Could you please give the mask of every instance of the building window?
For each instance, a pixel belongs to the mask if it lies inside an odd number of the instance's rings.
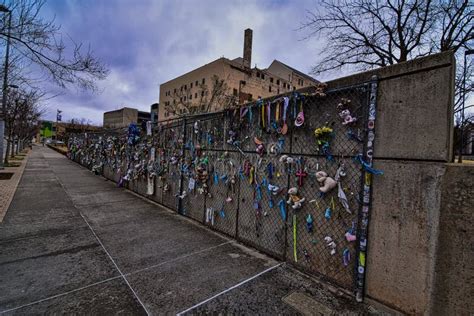
[[[191,90],[193,87],[193,83],[191,81],[190,86]]]
[[[237,96],[238,92],[238,90],[234,88],[233,91],[233,95],[236,96]]]
[[[176,87],[174,90],[174,94],[176,94]]]
[[[273,83],[273,79],[274,78],[270,77],[270,83]]]
[[[263,81],[265,78],[265,76],[262,72],[261,77]]]
[[[196,81],[195,84],[196,88],[198,85],[198,81]]]
[[[192,93],[189,97],[189,100],[192,100]]]
[[[205,84],[205,78],[202,78],[202,84]]]
[[[176,100],[174,98],[173,100],[173,104],[176,104]]]
[[[281,80],[277,79],[276,84],[279,85],[280,85],[280,81]]]
[[[187,85],[184,85],[184,89],[186,92],[187,89]]]
[[[260,74],[261,73],[257,72],[257,78],[260,78]]]
[[[186,96],[184,96],[184,101],[186,101]]]
[[[293,86],[293,91],[297,89],[295,88],[297,87]]]
[[[180,96],[180,102],[184,101],[183,100],[182,96],[181,98]]]
[[[183,86],[181,86],[180,89],[180,91],[183,91]]]
[[[204,91],[202,91],[201,94],[202,98],[204,95]]]
[[[272,92],[272,88],[270,84],[269,88],[269,92]]]

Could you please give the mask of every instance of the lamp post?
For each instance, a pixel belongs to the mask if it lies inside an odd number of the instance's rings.
[[[0,117],[0,169],[4,169],[4,139],[5,125],[6,107],[7,99],[8,77],[9,56],[9,52],[11,29],[11,16],[12,18],[11,11],[4,5],[0,5],[0,12],[8,13],[8,18],[7,39],[5,59],[4,72],[2,95],[2,114]]]
[[[466,88],[467,65],[467,55],[469,55],[474,54],[474,49],[469,49],[464,51],[464,65],[463,74],[462,95],[462,108],[461,113],[460,134],[460,143],[459,154],[458,163],[462,163],[462,158],[464,146],[464,130],[465,110]]]

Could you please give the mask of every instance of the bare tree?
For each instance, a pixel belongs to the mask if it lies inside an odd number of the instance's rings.
[[[308,12],[307,18],[300,29],[309,31],[307,37],[323,37],[327,39],[327,44],[323,46],[321,61],[313,67],[312,72],[317,75],[347,67],[353,67],[359,70],[364,70],[391,65],[431,54],[451,50],[460,54],[467,50],[474,39],[474,3],[469,0],[389,0],[385,1],[369,0],[319,0],[319,10]],[[473,80],[474,66],[472,62],[463,63],[458,62],[455,84],[455,103],[454,107],[455,119],[459,121],[462,108],[462,95],[466,94],[466,99],[474,90]],[[462,86],[464,67],[466,67],[466,90]]]
[[[211,79],[212,87],[209,89],[207,84],[202,84],[198,85],[198,89],[190,96],[195,98],[189,98],[189,92],[185,89],[179,89],[173,96],[175,101],[164,107],[164,110],[170,113],[174,116],[181,116],[191,114],[205,113],[209,112],[213,109],[224,109],[232,107],[237,104],[237,96],[230,93],[230,89],[227,84],[225,79],[222,79],[215,75]]]
[[[438,51],[457,50],[468,48],[469,41],[474,40],[474,5],[468,0],[390,0],[386,1],[366,0],[320,0],[319,10],[313,12],[309,11],[306,21],[302,24],[302,29],[309,30],[308,37],[321,36],[327,38],[327,44],[322,49],[323,57],[320,63],[312,68],[312,73],[319,74],[351,65],[363,70],[390,65],[427,55]]]
[[[108,73],[107,69],[92,53],[90,47],[85,47],[80,43],[75,43],[70,37],[67,46],[64,41],[60,32],[61,28],[51,20],[42,19],[40,12],[46,1],[42,0],[11,0],[3,3],[12,13],[12,24],[10,36],[8,32],[7,15],[3,15],[3,22],[0,26],[0,34],[3,38],[10,37],[12,48],[12,57],[11,62],[13,78],[17,83],[30,83],[34,81],[47,79],[32,75],[30,68],[38,67],[43,75],[62,87],[73,85],[88,89],[94,89],[96,80],[104,79]],[[16,74],[14,65],[18,65]]]
[[[39,102],[44,95],[44,94],[38,91],[28,91],[16,90],[9,93],[7,108],[7,112],[5,114],[5,119],[7,143],[5,159],[5,163],[8,163],[9,153],[13,157],[15,153],[14,150],[14,145],[16,141],[18,145],[21,142],[28,141],[33,137],[38,127],[38,124],[40,117],[43,113],[39,104]]]

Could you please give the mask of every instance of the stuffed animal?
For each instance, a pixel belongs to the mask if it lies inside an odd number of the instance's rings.
[[[342,119],[343,120],[342,124],[345,125],[347,125],[353,123],[357,121],[357,118],[352,116],[349,110],[347,109],[340,112],[339,115]]]
[[[325,83],[319,82],[315,87],[315,92],[313,94],[317,97],[324,97],[326,96],[325,91],[327,88],[327,84]]]
[[[254,140],[254,142],[256,146],[256,153],[261,156],[265,153],[265,147],[262,141],[255,137]]]
[[[302,204],[305,200],[305,198],[300,198],[298,195],[298,189],[295,187],[293,187],[288,190],[289,198],[286,203],[291,205],[291,206],[294,210],[298,209],[302,207]]]
[[[327,246],[330,250],[330,254],[333,255],[336,253],[336,244],[332,238],[330,236],[326,236],[324,239],[327,245]]]
[[[327,173],[323,171],[318,171],[316,174],[316,178],[319,183],[322,184],[322,185],[319,190],[324,193],[326,193],[328,192],[337,186],[337,183],[333,178],[329,177]]]

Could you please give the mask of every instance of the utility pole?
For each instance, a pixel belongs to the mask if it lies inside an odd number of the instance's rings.
[[[11,19],[12,15],[10,10],[5,6],[0,4],[0,12],[8,13],[8,20],[7,39],[5,59],[4,72],[2,95],[2,114],[0,117],[0,170],[4,168],[4,141],[5,129],[6,107],[7,100],[8,78],[9,54],[10,41],[11,31]]]

